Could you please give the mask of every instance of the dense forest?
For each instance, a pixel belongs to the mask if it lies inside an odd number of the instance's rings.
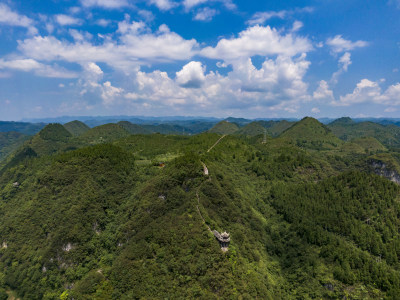
[[[325,125],[311,117],[297,122],[275,121],[235,122],[229,119],[213,125],[193,123],[185,135],[183,125],[139,125],[124,121],[92,128],[79,121],[62,124],[48,124],[35,134],[8,131],[0,134],[0,299],[193,299],[399,299],[400,292],[400,127],[369,122],[356,122],[346,117]],[[230,236],[228,251],[223,251],[213,231],[228,232]],[[195,128],[204,132],[194,134]]]

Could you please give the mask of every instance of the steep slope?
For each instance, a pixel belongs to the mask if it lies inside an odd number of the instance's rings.
[[[89,130],[91,128],[82,122],[77,120],[66,123],[66,124],[62,125],[74,136],[79,136],[83,134]]]
[[[18,132],[14,132],[12,131],[10,132],[0,132],[0,161],[4,160],[7,156],[21,146],[23,143],[25,141],[30,137],[26,135]]]
[[[78,138],[81,141],[88,144],[97,144],[101,143],[110,142],[130,135],[129,132],[120,126],[119,125],[110,123],[110,124],[101,125],[96,127],[92,128]]]
[[[221,121],[211,128],[208,132],[212,133],[223,134],[232,134],[239,130],[239,126],[234,123],[233,123],[226,121]]]
[[[356,144],[362,147],[367,152],[378,152],[387,151],[387,148],[379,142],[376,138],[372,137],[360,137],[362,138],[357,138],[352,140],[351,142]]]
[[[60,151],[63,151],[69,147],[74,147],[74,146],[71,140],[73,135],[60,124],[54,123],[46,125],[43,129],[24,144],[22,151],[27,150],[24,148],[29,148],[33,150],[38,156],[47,155]]]
[[[131,134],[150,134],[153,132],[149,130],[142,127],[142,126],[135,124],[132,123],[128,121],[121,121],[117,123],[117,124],[126,130]]]
[[[294,143],[298,146],[313,149],[331,149],[336,147],[344,143],[339,139],[324,125],[314,118],[306,117],[292,126],[281,134],[278,138]]]

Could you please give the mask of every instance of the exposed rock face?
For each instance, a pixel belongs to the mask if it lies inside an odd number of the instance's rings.
[[[372,160],[370,164],[370,165],[372,168],[374,173],[378,175],[382,176],[388,179],[397,184],[400,184],[400,175],[395,171],[389,168],[388,167],[384,162],[375,160]]]

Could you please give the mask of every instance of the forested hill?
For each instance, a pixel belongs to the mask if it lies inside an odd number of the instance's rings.
[[[288,299],[397,299],[400,294],[400,185],[400,152],[388,139],[361,133],[350,119],[326,126],[310,117],[295,123],[283,121],[243,123],[222,122],[209,132],[193,135],[165,135],[131,123],[108,124],[89,129],[78,121],[65,126],[51,123],[31,138],[22,142],[4,161],[0,174],[0,299],[7,299],[8,295],[24,299]],[[225,231],[231,236],[226,252],[214,236]],[[347,131],[347,137],[334,135],[339,125],[341,132]],[[389,140],[398,138],[393,133]]]

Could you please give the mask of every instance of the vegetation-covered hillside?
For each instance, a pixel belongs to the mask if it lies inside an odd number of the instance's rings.
[[[357,123],[353,121],[349,118],[342,118],[335,121],[328,125],[332,132],[342,140],[349,141],[355,138],[364,137],[374,137],[379,141],[386,146],[393,147],[400,147],[400,127],[395,125],[383,125],[372,122],[363,122]]]
[[[232,134],[239,130],[239,128],[237,124],[229,122],[230,121],[222,121],[218,123],[208,131],[211,133],[224,134]]]
[[[86,132],[91,128],[84,123],[76,120],[67,123],[63,125],[73,136],[79,136]]]
[[[283,131],[279,137],[270,137],[263,144],[263,127],[252,123],[245,126],[252,134],[227,134],[226,127],[233,129],[232,123],[224,122],[220,133],[204,133],[192,136],[153,134],[131,134],[119,125],[111,124],[96,127],[79,136],[74,136],[59,124],[50,124],[5,160],[7,164],[0,170],[0,299],[8,294],[24,299],[295,299],[396,299],[400,293],[400,204],[400,153],[394,148],[388,149],[373,137],[359,138],[348,141],[339,140],[328,128],[312,118],[306,118]],[[229,251],[222,251],[213,230],[230,233]]]

